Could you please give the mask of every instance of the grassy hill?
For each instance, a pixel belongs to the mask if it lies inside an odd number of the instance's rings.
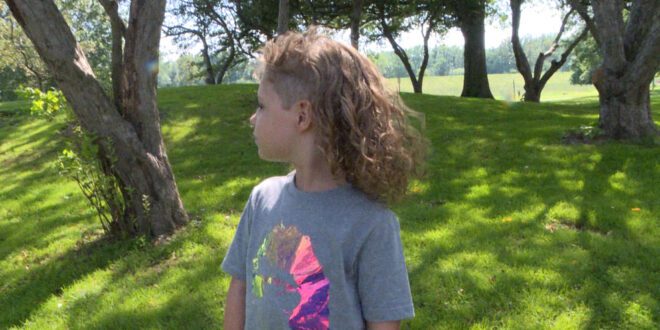
[[[433,148],[427,177],[411,184],[410,197],[393,207],[399,217],[417,317],[404,323],[403,329],[485,328],[538,329],[605,328],[657,329],[660,324],[660,148],[622,143],[568,146],[560,142],[565,130],[595,123],[599,106],[593,100],[535,104],[512,103],[441,96],[404,94],[407,105],[426,114],[428,136]],[[164,89],[159,93],[163,130],[169,155],[185,205],[194,221],[165,244],[153,245],[144,240],[110,241],[104,239],[97,219],[74,184],[59,177],[53,165],[63,144],[58,132],[63,126],[63,117],[51,121],[25,116],[26,102],[0,103],[0,298],[0,328],[220,328],[229,278],[219,268],[252,185],[269,176],[287,173],[287,166],[259,161],[247,121],[255,103],[256,85],[234,85]],[[660,98],[653,96],[655,121],[660,126]]]
[[[557,72],[548,82],[541,96],[541,101],[553,101],[568,100],[577,98],[592,97],[596,100],[598,95],[596,89],[591,85],[574,85],[570,84],[570,80],[571,72]],[[524,81],[521,75],[517,73],[509,73],[505,74],[488,74],[490,88],[495,98],[500,100],[515,101],[520,100],[521,95],[524,94]],[[424,78],[423,92],[427,94],[437,95],[460,96],[463,84],[463,75],[455,75],[453,76],[428,76]],[[413,92],[412,86],[409,78],[400,78],[400,92]],[[396,90],[399,88],[399,82],[396,78],[388,79],[389,87]]]

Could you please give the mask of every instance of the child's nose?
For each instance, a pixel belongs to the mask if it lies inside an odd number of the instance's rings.
[[[253,126],[255,125],[256,117],[256,113],[252,114],[252,115],[249,120],[250,125]]]

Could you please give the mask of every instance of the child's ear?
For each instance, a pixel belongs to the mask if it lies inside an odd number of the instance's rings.
[[[298,112],[298,127],[301,132],[307,131],[307,130],[311,129],[312,125],[311,103],[306,100],[302,100],[297,102]]]

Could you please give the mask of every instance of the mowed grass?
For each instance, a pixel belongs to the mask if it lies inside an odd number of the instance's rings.
[[[660,157],[659,147],[619,143],[567,146],[559,141],[566,130],[596,122],[599,105],[592,100],[558,103],[527,104],[426,95],[403,94],[406,104],[426,114],[426,134],[433,145],[426,177],[411,184],[409,198],[392,207],[399,216],[417,317],[404,323],[403,329],[457,329],[461,328],[554,329],[602,328],[657,329],[660,324]],[[164,89],[159,93],[163,133],[181,194],[193,221],[168,242],[157,246],[143,240],[111,241],[103,238],[99,223],[74,184],[59,177],[52,164],[63,145],[57,131],[63,127],[62,119],[48,120],[30,118],[21,111],[28,106],[25,102],[0,103],[0,310],[0,328],[221,328],[225,293],[230,279],[219,268],[252,185],[269,176],[285,174],[289,166],[259,161],[247,121],[255,103],[256,85],[234,85]],[[659,94],[653,95],[655,121],[660,125]]]
[[[571,85],[570,80],[571,72],[557,72],[550,78],[541,95],[541,101],[560,101],[581,98],[590,97],[596,100],[598,95],[596,90],[593,85]],[[489,74],[488,76],[490,89],[494,97],[499,100],[514,101],[519,101],[524,93],[524,81],[521,75],[517,73],[508,73],[504,74]],[[425,76],[423,83],[423,90],[424,94],[455,96],[460,96],[463,85],[463,75],[454,75],[452,76]],[[409,78],[400,78],[400,88],[398,78],[392,78],[387,80],[389,87],[402,92],[413,92],[412,85]]]

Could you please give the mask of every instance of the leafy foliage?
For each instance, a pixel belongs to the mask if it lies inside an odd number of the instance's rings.
[[[21,86],[16,90],[16,94],[22,98],[31,102],[30,113],[37,116],[43,116],[51,118],[67,107],[66,99],[61,91],[54,88],[51,88],[45,92],[43,92],[36,88]]]
[[[590,34],[586,39],[576,46],[574,50],[574,56],[570,66],[572,72],[571,79],[571,83],[578,84],[588,85],[592,84],[592,76],[594,72],[602,62],[602,57],[595,41]]]

